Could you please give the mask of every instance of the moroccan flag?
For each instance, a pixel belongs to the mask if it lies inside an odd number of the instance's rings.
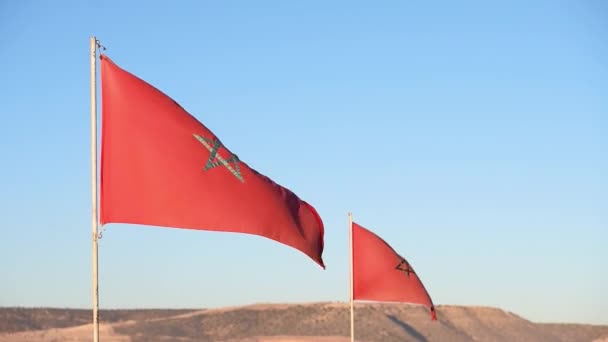
[[[126,223],[178,228],[244,233],[262,236],[292,247],[306,254],[323,268],[324,229],[322,220],[314,208],[291,191],[252,169],[232,152],[205,126],[164,93],[113,63],[107,56],[101,55],[102,109],[100,223]],[[251,136],[263,136],[264,132],[251,132]]]
[[[400,302],[426,305],[430,308],[433,320],[436,319],[434,305],[424,286],[412,266],[387,243],[374,233],[353,222],[352,226],[353,262],[353,300],[365,300],[387,302]]]

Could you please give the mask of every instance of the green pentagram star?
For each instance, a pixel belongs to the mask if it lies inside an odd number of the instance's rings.
[[[218,153],[218,151],[223,145],[218,139],[214,138],[213,140],[208,138],[202,137],[196,134],[192,135],[204,146],[210,151],[210,155],[205,165],[204,171],[207,171],[211,169],[221,165],[225,167],[239,180],[244,183],[244,180],[240,171],[239,162],[238,156],[232,153],[228,159],[222,158]],[[233,166],[229,164],[233,162]]]
[[[410,274],[415,274],[414,270],[413,270],[409,264],[404,258],[400,257],[398,257],[399,259],[399,264],[394,268],[405,273],[408,277],[409,279]]]

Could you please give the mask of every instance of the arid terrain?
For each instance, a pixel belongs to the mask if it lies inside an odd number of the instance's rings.
[[[343,303],[314,303],[310,304],[262,304],[231,308],[200,310],[101,310],[100,315],[100,327],[101,341],[127,342],[160,341],[284,342],[349,342],[349,307]],[[510,312],[488,307],[437,306],[438,321],[432,321],[426,308],[411,305],[358,303],[355,309],[355,328],[356,340],[361,342],[388,341],[503,341],[608,342],[608,326],[599,326],[576,324],[543,324],[531,322]],[[78,309],[28,308],[0,308],[0,342],[71,341],[90,341],[92,337],[91,311]]]

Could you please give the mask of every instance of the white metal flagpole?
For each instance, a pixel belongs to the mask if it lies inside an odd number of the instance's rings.
[[[351,342],[354,342],[354,320],[353,285],[353,241],[352,232],[353,234],[352,225],[352,213],[348,213],[349,227],[349,248],[350,254],[349,258],[350,270],[350,311],[350,326]]]
[[[90,118],[91,140],[91,189],[92,211],[92,217],[91,221],[92,227],[92,267],[93,323],[93,342],[99,342],[99,327],[98,310],[99,306],[98,289],[98,240],[97,185],[97,114],[96,91],[96,74],[97,40],[93,35],[90,39],[90,65],[91,87],[90,91],[91,107]]]

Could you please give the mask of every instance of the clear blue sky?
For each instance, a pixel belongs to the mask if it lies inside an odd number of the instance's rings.
[[[89,36],[97,35],[115,62],[166,92],[217,134],[244,162],[289,188],[316,207],[326,223],[326,272],[296,250],[256,236],[109,224],[100,243],[100,299],[102,308],[163,307],[212,307],[262,302],[348,300],[347,211],[352,211],[356,221],[381,235],[414,265],[436,304],[495,305],[533,320],[608,323],[608,5],[602,1],[560,1],[446,2],[400,1],[370,2],[217,1],[141,2],[75,1],[5,1],[0,4],[0,209],[0,305],[91,307],[89,145]]]

